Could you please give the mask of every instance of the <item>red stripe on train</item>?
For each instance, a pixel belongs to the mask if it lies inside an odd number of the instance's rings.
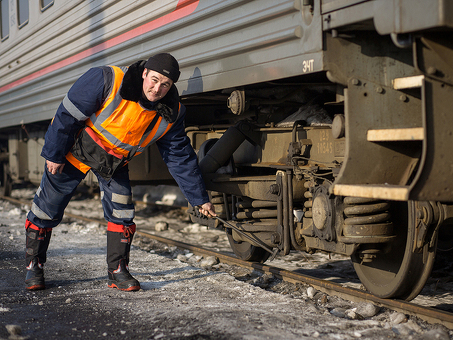
[[[94,54],[115,46],[141,35],[191,14],[196,8],[198,6],[199,0],[179,0],[177,5],[174,11],[170,13],[118,36],[77,54],[24,77],[0,88],[0,93],[32,80],[81,60]]]

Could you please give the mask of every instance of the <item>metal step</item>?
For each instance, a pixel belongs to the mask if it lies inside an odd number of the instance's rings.
[[[396,200],[408,200],[409,194],[409,186],[385,185],[376,185],[364,184],[360,185],[334,184],[333,193],[338,196],[348,196],[361,197],[381,199]]]
[[[389,129],[376,129],[367,131],[367,140],[373,142],[398,141],[420,141],[424,139],[424,130],[421,126],[416,128],[411,128]]]
[[[396,90],[410,89],[417,88],[421,88],[423,83],[424,77],[424,75],[418,75],[420,76],[415,76],[400,78],[396,78],[392,81],[393,85],[393,88]]]

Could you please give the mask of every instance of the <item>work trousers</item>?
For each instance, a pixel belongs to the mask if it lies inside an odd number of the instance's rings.
[[[58,225],[61,221],[64,215],[64,211],[75,192],[77,187],[86,176],[85,174],[66,161],[65,165],[61,174],[59,173],[52,175],[48,170],[46,164],[40,186],[35,194],[31,209],[27,216],[28,220],[33,224],[41,228],[52,228]],[[127,226],[134,225],[133,219],[135,215],[134,206],[132,202],[132,194],[127,165],[117,171],[108,182],[94,170],[90,170],[96,175],[99,183],[104,214],[105,219],[111,223]]]

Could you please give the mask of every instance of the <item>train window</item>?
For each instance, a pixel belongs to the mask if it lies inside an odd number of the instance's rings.
[[[1,40],[2,40],[6,39],[9,35],[9,10],[8,1],[10,0],[0,0],[0,15],[1,27],[0,25],[1,33]]]
[[[55,0],[42,0],[40,1],[41,5],[41,11],[43,11],[47,9],[48,8],[53,5],[54,1]]]
[[[29,17],[29,0],[18,0],[17,3],[18,23],[20,28],[24,26],[28,23]]]

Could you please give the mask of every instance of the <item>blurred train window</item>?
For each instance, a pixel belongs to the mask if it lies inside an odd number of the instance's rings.
[[[29,0],[18,0],[17,3],[18,20],[19,28],[20,28],[27,24],[29,19]]]
[[[48,8],[53,5],[54,1],[55,0],[42,0],[40,1],[41,5],[41,11],[43,11],[47,9]]]
[[[8,1],[10,0],[0,0],[0,12],[1,28],[0,26],[1,32],[1,40],[3,40],[7,38],[9,34],[9,10]]]

